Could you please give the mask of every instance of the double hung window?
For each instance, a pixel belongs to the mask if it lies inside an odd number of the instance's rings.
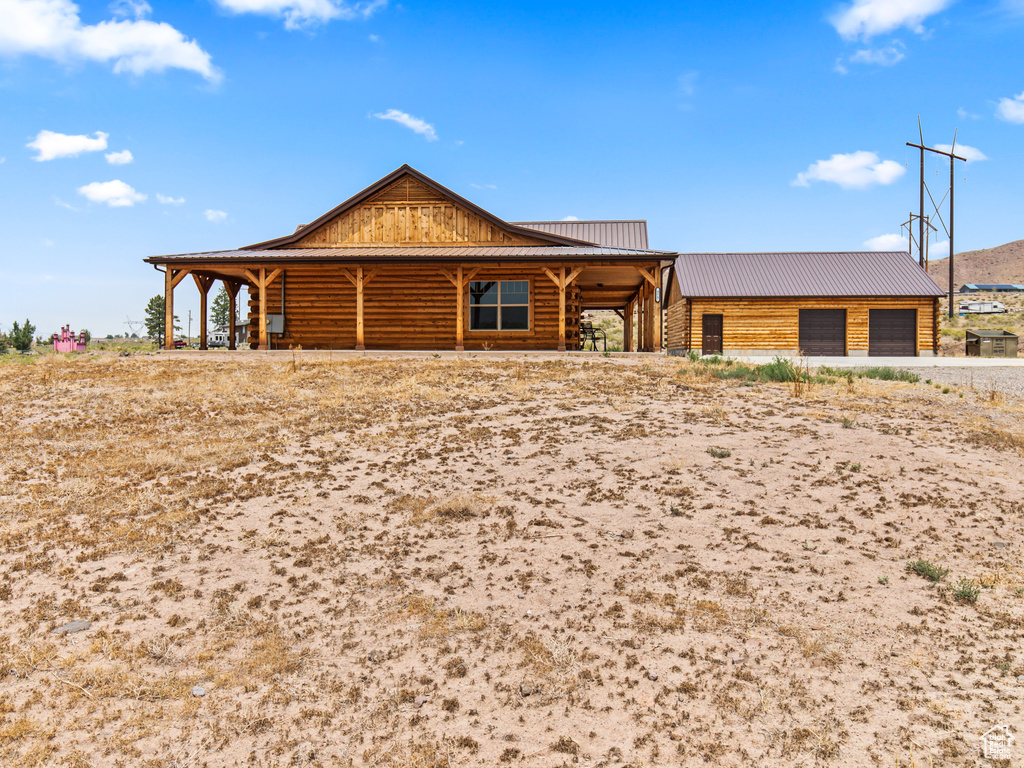
[[[469,287],[469,330],[526,331],[530,326],[530,281],[471,281]]]

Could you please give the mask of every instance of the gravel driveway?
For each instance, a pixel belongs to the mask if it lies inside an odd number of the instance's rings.
[[[981,394],[993,390],[1015,397],[1024,398],[1024,367],[991,367],[943,366],[929,368],[921,367],[905,368],[920,376],[922,380],[929,379],[936,382],[964,387],[972,387]]]

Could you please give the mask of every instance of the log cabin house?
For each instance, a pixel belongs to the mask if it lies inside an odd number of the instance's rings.
[[[669,354],[685,354],[694,349],[702,354],[749,355],[930,356],[938,352],[941,289],[907,252],[847,252],[843,253],[774,253],[680,254],[670,271],[666,301],[666,341]]]
[[[249,345],[256,349],[379,349],[569,350],[580,348],[580,315],[585,310],[613,310],[626,320],[625,350],[662,351],[661,278],[677,253],[648,249],[645,221],[506,222],[405,165],[292,234],[234,250],[149,257],[144,260],[165,273],[166,349],[173,349],[174,288],[191,275],[200,293],[200,348],[207,348],[207,296],[215,281],[222,281],[232,301],[230,348],[235,348],[234,305],[242,285],[248,285]]]

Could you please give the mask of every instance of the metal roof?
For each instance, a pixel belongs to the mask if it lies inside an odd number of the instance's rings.
[[[674,252],[592,246],[517,246],[436,246],[414,247],[381,246],[256,250],[233,250],[154,256],[145,259],[146,263],[157,264],[180,262],[226,263],[233,262],[368,261],[401,262],[491,260],[534,261],[606,258],[646,260],[673,258]]]
[[[1024,291],[1024,285],[1020,284],[966,284],[959,290],[963,291],[965,288],[973,290],[986,291]]]
[[[737,297],[888,296],[943,296],[944,292],[907,252],[772,253],[726,253],[680,254],[676,260],[674,270],[683,298]]]
[[[637,249],[648,249],[647,220],[593,220],[585,221],[572,220],[562,221],[509,222],[517,226],[610,247]]]

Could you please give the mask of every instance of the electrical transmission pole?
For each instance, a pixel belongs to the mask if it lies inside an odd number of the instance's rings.
[[[953,144],[950,152],[948,152],[925,146],[919,117],[919,131],[921,143],[917,144],[906,142],[907,146],[918,148],[921,155],[919,233],[920,264],[924,268],[925,261],[924,238],[925,234],[924,225],[924,197],[927,187],[924,178],[924,156],[925,150],[950,158],[950,186],[948,191],[950,200],[950,223],[947,233],[949,237],[949,305],[948,309],[949,317],[953,317],[954,285],[954,168],[956,159],[966,162],[966,158],[955,155],[956,130],[954,134]],[[934,204],[934,200],[929,190],[928,194],[938,215],[938,206]],[[939,215],[940,223],[944,223]]]

